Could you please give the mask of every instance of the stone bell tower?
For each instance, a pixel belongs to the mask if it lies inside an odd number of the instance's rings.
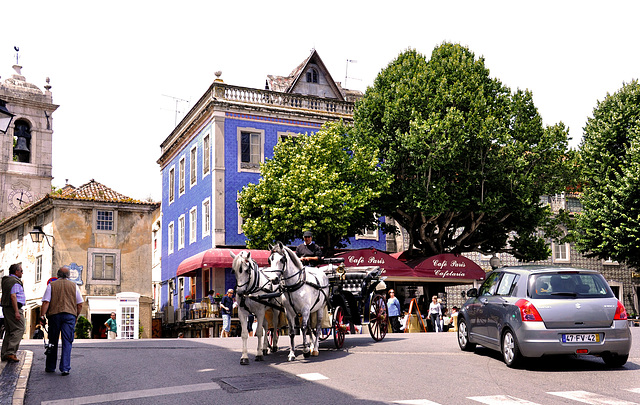
[[[52,103],[51,87],[47,78],[44,92],[35,85],[27,82],[21,71],[22,67],[17,64],[13,66],[14,74],[0,83],[0,99],[6,103],[7,110],[14,115],[6,134],[0,132],[0,220],[10,217],[41,197],[51,192],[52,168],[52,114],[59,106]]]

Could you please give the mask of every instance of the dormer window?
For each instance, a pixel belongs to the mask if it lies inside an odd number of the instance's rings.
[[[306,73],[306,81],[310,83],[318,83],[318,73],[316,69],[312,68]]]

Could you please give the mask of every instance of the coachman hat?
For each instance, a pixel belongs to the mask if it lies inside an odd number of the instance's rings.
[[[313,237],[313,235],[311,231],[305,231],[303,235],[303,237]]]

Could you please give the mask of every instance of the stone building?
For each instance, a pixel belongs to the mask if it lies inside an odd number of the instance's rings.
[[[71,269],[73,281],[77,283],[85,300],[82,314],[94,324],[93,336],[101,336],[100,328],[112,312],[117,310],[123,301],[133,301],[139,310],[135,315],[142,329],[141,337],[151,337],[152,295],[151,267],[152,251],[150,232],[160,204],[133,200],[95,181],[91,181],[77,188],[69,185],[56,192],[48,194],[11,216],[0,222],[0,271],[6,273],[11,263],[21,263],[24,271],[23,280],[27,300],[26,305],[27,336],[31,335],[40,314],[41,300],[49,278],[54,277],[58,267],[67,266]],[[42,243],[34,243],[32,234],[44,233]],[[131,328],[128,338],[138,338],[138,328]],[[119,337],[124,337],[120,330]]]

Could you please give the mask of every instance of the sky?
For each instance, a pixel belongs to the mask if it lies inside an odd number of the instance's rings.
[[[366,91],[380,71],[408,47],[429,57],[434,48],[445,41],[465,45],[478,57],[483,57],[491,75],[512,89],[529,89],[546,126],[562,121],[568,127],[573,149],[579,146],[582,130],[597,103],[640,75],[640,30],[637,25],[640,1],[393,1],[342,1],[326,0],[321,2],[275,1],[119,1],[111,2],[0,0],[0,81],[10,77],[17,57],[13,46],[19,46],[19,62],[26,80],[44,90],[45,80],[49,76],[54,103],[60,106],[53,115],[53,187],[79,186],[93,179],[131,198],[161,200],[160,145],[179,121],[209,87],[219,69],[227,84],[263,89],[267,75],[287,75],[316,49],[335,80],[352,89]]]

